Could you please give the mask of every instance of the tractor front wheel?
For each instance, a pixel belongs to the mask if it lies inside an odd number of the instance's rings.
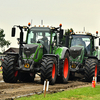
[[[57,62],[55,58],[51,57],[46,57],[42,58],[41,68],[40,71],[41,75],[41,79],[42,83],[46,80],[44,79],[48,79],[48,80],[51,85],[55,84],[56,79],[57,75]]]
[[[57,62],[55,58],[49,57],[47,61],[46,68],[46,79],[48,79],[48,81],[49,81],[51,85],[55,84],[57,76]]]
[[[86,81],[87,81],[91,82],[93,78],[93,77],[97,77],[98,72],[98,68],[97,67],[98,61],[95,59],[87,59],[85,63],[85,69],[84,67],[85,73],[85,77]]]
[[[48,58],[44,57],[43,56],[42,61],[40,70],[41,76],[40,75],[41,79],[42,85],[44,81],[45,81],[46,77],[45,73],[46,75],[46,69],[47,59]]]

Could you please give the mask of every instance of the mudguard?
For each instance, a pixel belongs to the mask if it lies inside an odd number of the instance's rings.
[[[56,55],[59,55],[59,59],[63,59],[67,50],[69,53],[69,49],[66,47],[58,47],[55,52]]]
[[[7,56],[11,56],[9,55],[19,57],[19,54],[14,52],[10,52],[6,53]]]

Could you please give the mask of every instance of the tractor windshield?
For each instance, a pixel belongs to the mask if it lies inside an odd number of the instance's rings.
[[[31,30],[28,34],[27,40],[27,44],[39,43],[44,44],[42,45],[46,48],[47,52],[49,50],[50,40],[50,35],[49,31],[35,31]]]
[[[90,39],[91,37],[90,36],[80,35],[73,35],[72,38],[71,42],[71,46],[84,46],[85,50],[86,48],[87,54],[90,54]]]

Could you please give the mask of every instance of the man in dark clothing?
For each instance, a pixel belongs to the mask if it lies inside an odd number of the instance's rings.
[[[45,33],[42,33],[43,38],[41,40],[43,41],[44,49],[44,53],[47,53],[48,49],[48,39],[45,35]]]

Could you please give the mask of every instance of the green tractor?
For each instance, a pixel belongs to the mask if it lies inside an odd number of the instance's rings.
[[[61,29],[61,25],[62,27],[61,23],[60,26],[55,28],[56,27],[50,27],[52,28],[46,27],[38,27],[22,26],[18,26],[14,25],[14,26],[12,29],[12,37],[16,36],[15,35],[15,27],[18,27],[20,30],[20,38],[18,39],[19,45],[19,53],[11,53],[13,52],[7,53],[7,54],[2,64],[3,70],[3,78],[5,82],[12,83],[19,81],[17,80],[24,82],[30,81],[34,81],[35,75],[36,74],[40,75],[42,84],[46,78],[49,82],[51,84],[55,84],[56,80],[61,81],[59,82],[67,83],[69,76],[69,51],[67,47],[61,47],[61,40],[63,37],[63,29]],[[24,33],[25,30],[26,32],[27,30],[26,41],[23,41]]]
[[[65,46],[68,47],[70,51],[70,78],[74,78],[75,74],[75,72],[78,73],[82,73],[80,74],[84,75],[86,81],[90,81],[88,82],[92,81],[93,77],[97,77],[99,72],[100,66],[99,68],[100,62],[100,49],[99,51],[98,46],[95,46],[95,40],[100,37],[98,37],[98,33],[96,33],[96,36],[94,36],[90,33],[84,32],[78,33],[70,32],[70,34],[66,34],[64,38],[64,40],[67,42],[63,45],[67,45]]]

